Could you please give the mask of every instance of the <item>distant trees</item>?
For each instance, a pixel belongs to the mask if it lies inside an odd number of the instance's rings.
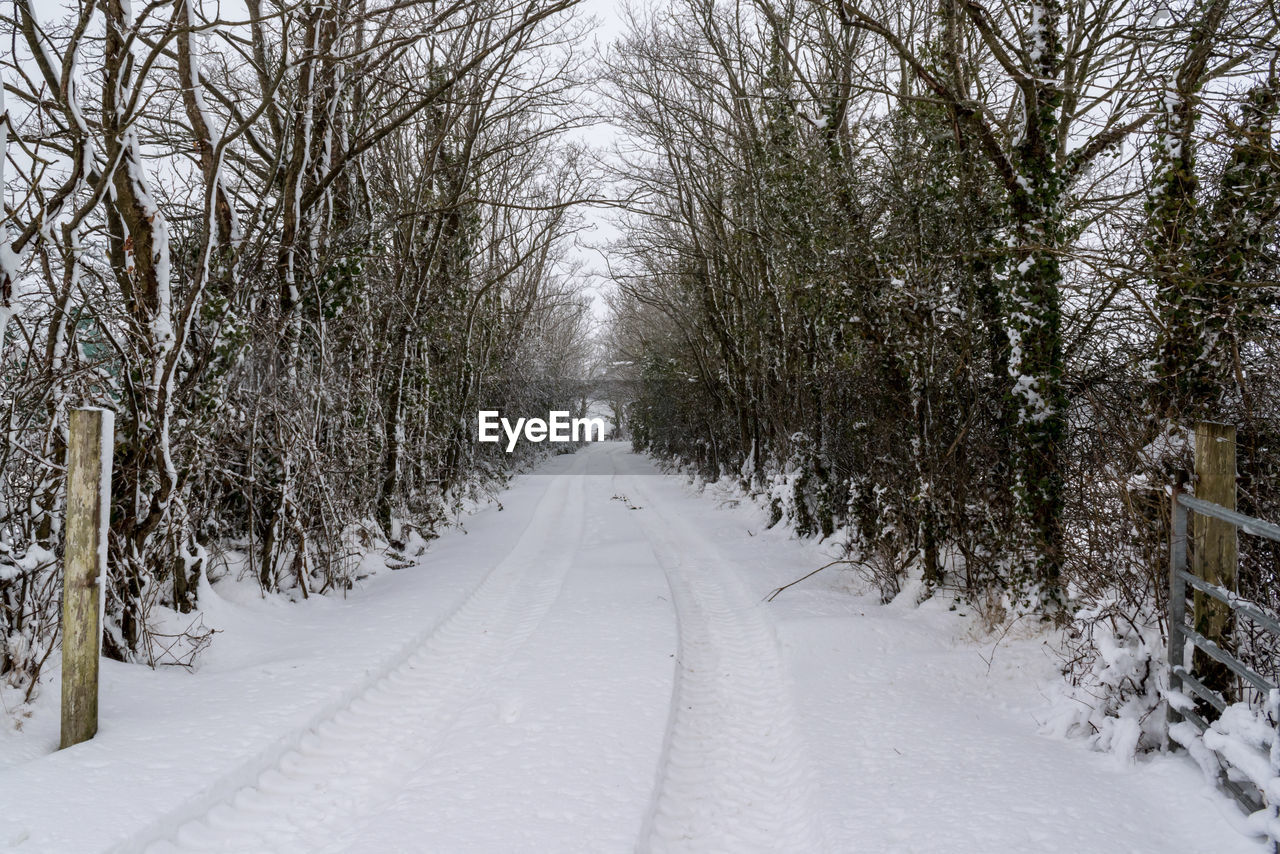
[[[200,576],[218,551],[268,589],[305,596],[351,585],[354,524],[366,520],[395,540],[405,524],[427,532],[473,490],[502,475],[509,458],[482,458],[470,438],[479,405],[532,413],[572,399],[586,306],[563,271],[564,246],[577,225],[570,206],[590,191],[591,175],[560,134],[575,125],[582,74],[573,0],[377,3],[247,2],[248,17],[237,21],[199,0],[141,7],[114,0],[77,0],[57,15],[18,0],[0,18],[0,33],[15,50],[0,61],[6,109],[0,127],[5,182],[0,231],[0,283],[3,287],[3,540],[0,577],[0,673],[15,684],[31,683],[53,641],[55,590],[48,582],[57,552],[67,409],[86,402],[117,410],[106,649],[119,658],[150,660],[150,610],[193,608]]]
[[[1277,272],[1276,12],[1266,3],[1181,2],[1163,6],[1067,0],[1029,3],[849,0],[743,3],[680,0],[638,19],[611,62],[612,95],[626,127],[640,140],[619,176],[646,201],[632,210],[617,322],[642,390],[631,420],[638,445],[699,467],[708,477],[734,473],[804,532],[827,533],[841,526],[888,596],[897,591],[905,566],[918,562],[928,582],[958,584],[974,599],[995,594],[1016,609],[1060,617],[1067,602],[1116,596],[1137,606],[1161,596],[1161,538],[1144,539],[1154,506],[1141,495],[1171,478],[1168,437],[1202,416],[1250,424],[1252,455],[1244,477],[1255,511],[1276,515],[1276,392]],[[1274,600],[1274,567],[1261,560],[1250,584],[1260,598]]]

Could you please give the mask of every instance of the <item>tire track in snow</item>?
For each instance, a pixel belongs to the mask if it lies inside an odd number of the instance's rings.
[[[582,478],[571,471],[556,478],[543,495],[518,543],[453,613],[361,685],[354,696],[243,773],[239,786],[220,786],[230,797],[213,795],[157,823],[115,850],[153,854],[194,851],[281,854],[324,851],[334,838],[333,826],[344,825],[396,794],[397,783],[428,759],[459,713],[509,655],[529,637],[554,602],[583,537],[585,511]]]
[[[668,577],[679,626],[677,669],[666,742],[651,806],[636,849],[641,852],[815,852],[825,850],[819,823],[811,812],[810,787],[803,750],[792,728],[795,715],[787,677],[772,624],[724,565],[714,546],[682,519],[660,510],[662,502],[633,478],[632,494],[643,495],[643,508],[635,517],[651,513],[661,524],[638,519],[653,552]]]

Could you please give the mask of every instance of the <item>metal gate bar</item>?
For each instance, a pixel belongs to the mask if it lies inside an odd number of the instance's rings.
[[[1188,642],[1266,696],[1278,687],[1217,644],[1186,625],[1187,587],[1191,587],[1225,605],[1275,636],[1280,637],[1280,621],[1253,603],[1218,585],[1213,584],[1190,573],[1187,568],[1187,534],[1189,514],[1193,512],[1229,523],[1244,533],[1280,542],[1280,526],[1242,514],[1226,507],[1174,491],[1172,506],[1172,536],[1170,554],[1170,587],[1168,656],[1170,668],[1170,689],[1177,691],[1186,689],[1222,713],[1228,706],[1225,698],[1195,677],[1185,663]],[[1265,799],[1252,784],[1241,784],[1222,773],[1218,783],[1246,810],[1253,812],[1266,806]],[[1178,710],[1169,704],[1170,722],[1189,721],[1203,733],[1211,725],[1193,709]]]

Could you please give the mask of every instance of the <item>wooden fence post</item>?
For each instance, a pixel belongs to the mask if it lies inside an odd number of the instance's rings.
[[[1236,510],[1236,426],[1199,421],[1196,428],[1195,461],[1195,497]],[[1238,559],[1236,527],[1229,523],[1193,513],[1193,541],[1192,572],[1200,578],[1235,592]],[[1197,591],[1194,598],[1194,627],[1198,633],[1230,652],[1234,618],[1231,608]],[[1228,668],[1197,650],[1194,666],[1204,684],[1220,693],[1230,701],[1238,699],[1234,678]]]
[[[62,710],[60,750],[94,737],[98,727],[98,681],[103,599],[102,586],[105,576],[114,415],[110,410],[86,408],[70,412],[69,427],[62,625]]]

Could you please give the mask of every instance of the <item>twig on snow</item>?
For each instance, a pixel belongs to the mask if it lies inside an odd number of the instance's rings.
[[[763,601],[767,602],[771,602],[783,591],[803,581],[832,566],[840,564],[851,564],[855,562],[845,559],[839,559],[831,562],[814,570],[799,578],[772,591]]]

